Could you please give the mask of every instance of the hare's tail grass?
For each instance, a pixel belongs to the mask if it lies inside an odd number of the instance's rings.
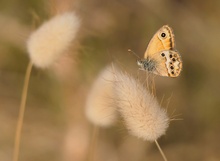
[[[23,122],[25,109],[27,97],[27,95],[29,83],[32,67],[33,66],[32,62],[29,62],[29,63],[26,70],[24,84],[22,92],[21,101],[19,112],[19,114],[17,124],[15,138],[14,146],[13,161],[18,161],[19,153],[20,142],[21,138],[21,134]]]
[[[165,155],[158,142],[157,141],[156,139],[155,141],[156,145],[160,152],[164,160],[164,161],[168,161]]]

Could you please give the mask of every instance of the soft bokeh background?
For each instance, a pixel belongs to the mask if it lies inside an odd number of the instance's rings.
[[[220,101],[219,97],[220,85],[220,53],[220,9],[220,0],[207,1],[203,0],[135,0],[113,0],[109,1],[97,0],[72,0],[42,1],[36,0],[24,1],[0,0],[0,161],[12,161],[14,137],[25,71],[29,60],[25,45],[28,35],[40,24],[54,14],[54,10],[61,10],[70,9],[75,10],[81,18],[82,26],[78,35],[77,41],[68,52],[68,56],[64,58],[55,66],[51,69],[41,70],[34,68],[31,78],[25,116],[20,155],[20,160],[45,161],[51,160],[56,161],[82,161],[87,160],[87,155],[92,126],[86,119],[84,115],[84,109],[86,97],[93,82],[100,71],[114,59],[124,70],[137,76],[136,58],[128,53],[127,49],[133,49],[141,58],[151,37],[162,25],[167,24],[171,26],[175,33],[177,48],[183,58],[183,70],[181,76],[175,79],[156,77],[157,96],[159,101],[163,99],[164,106],[169,102],[168,109],[169,115],[174,111],[184,120],[172,122],[165,136],[158,140],[169,160],[188,161],[220,161],[220,143],[219,139],[220,127]],[[96,161],[130,161],[163,160],[154,144],[143,141],[129,135],[123,126],[117,125],[111,128],[101,129],[97,148]]]

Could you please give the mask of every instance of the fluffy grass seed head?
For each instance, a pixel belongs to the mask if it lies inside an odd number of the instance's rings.
[[[115,107],[115,103],[113,98],[114,96],[114,91],[113,87],[114,83],[114,74],[112,68],[112,66],[108,66],[102,71],[93,85],[88,96],[86,104],[86,115],[89,121],[98,126],[105,127],[111,126],[116,120],[117,116],[117,112]]]
[[[74,12],[65,12],[67,13],[60,14],[52,18],[43,24],[35,31],[31,34],[27,42],[27,47],[30,58],[33,63],[36,67],[42,68],[46,68],[48,67],[55,62],[58,58],[71,44],[75,37],[80,25],[80,22],[78,18],[75,14]]]
[[[152,141],[157,140],[160,136],[164,135],[169,124],[169,119],[165,110],[161,108],[159,104],[155,98],[146,90],[142,84],[130,76],[126,74],[120,72],[116,72],[115,75],[116,80],[115,83],[115,91],[118,98],[119,99],[118,104],[118,109],[124,120],[126,127],[132,135],[141,138],[145,140]]]

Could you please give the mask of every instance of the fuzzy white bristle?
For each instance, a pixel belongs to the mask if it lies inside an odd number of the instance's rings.
[[[75,37],[80,25],[80,22],[78,18],[75,14],[74,12],[67,12],[62,14],[61,14],[54,17],[49,20],[42,25],[35,31],[31,34],[27,42],[27,47],[30,58],[33,63],[36,67],[42,68],[46,68],[53,64],[58,58],[62,53],[64,53],[71,44]]]
[[[108,66],[101,72],[97,79],[94,83],[90,92],[87,99],[86,106],[86,115],[89,121],[98,126],[106,127],[112,125],[115,121],[117,117],[117,112],[115,108],[115,103],[113,98],[114,94],[113,86],[114,84],[114,75],[111,66]]]
[[[152,141],[157,140],[160,136],[164,135],[169,124],[169,119],[165,110],[161,108],[156,99],[146,90],[142,84],[130,76],[126,74],[119,72],[115,72],[115,88],[116,94],[119,100],[118,103],[118,109],[124,120],[126,127],[132,135],[136,136],[145,140]]]

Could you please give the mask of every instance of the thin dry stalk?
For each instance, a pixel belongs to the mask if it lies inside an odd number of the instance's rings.
[[[88,159],[90,161],[95,161],[95,152],[97,148],[97,144],[99,132],[99,127],[95,125],[94,124],[93,131],[93,132],[90,145]]]
[[[168,161],[165,155],[158,142],[157,141],[156,139],[155,142],[164,160],[164,161]]]
[[[27,97],[27,95],[29,83],[32,67],[33,66],[32,62],[29,62],[28,66],[26,70],[24,84],[22,93],[21,102],[20,106],[18,119],[17,123],[15,139],[14,147],[13,160],[14,161],[18,161],[19,154],[19,150],[21,138],[21,134],[23,122],[25,109]]]

